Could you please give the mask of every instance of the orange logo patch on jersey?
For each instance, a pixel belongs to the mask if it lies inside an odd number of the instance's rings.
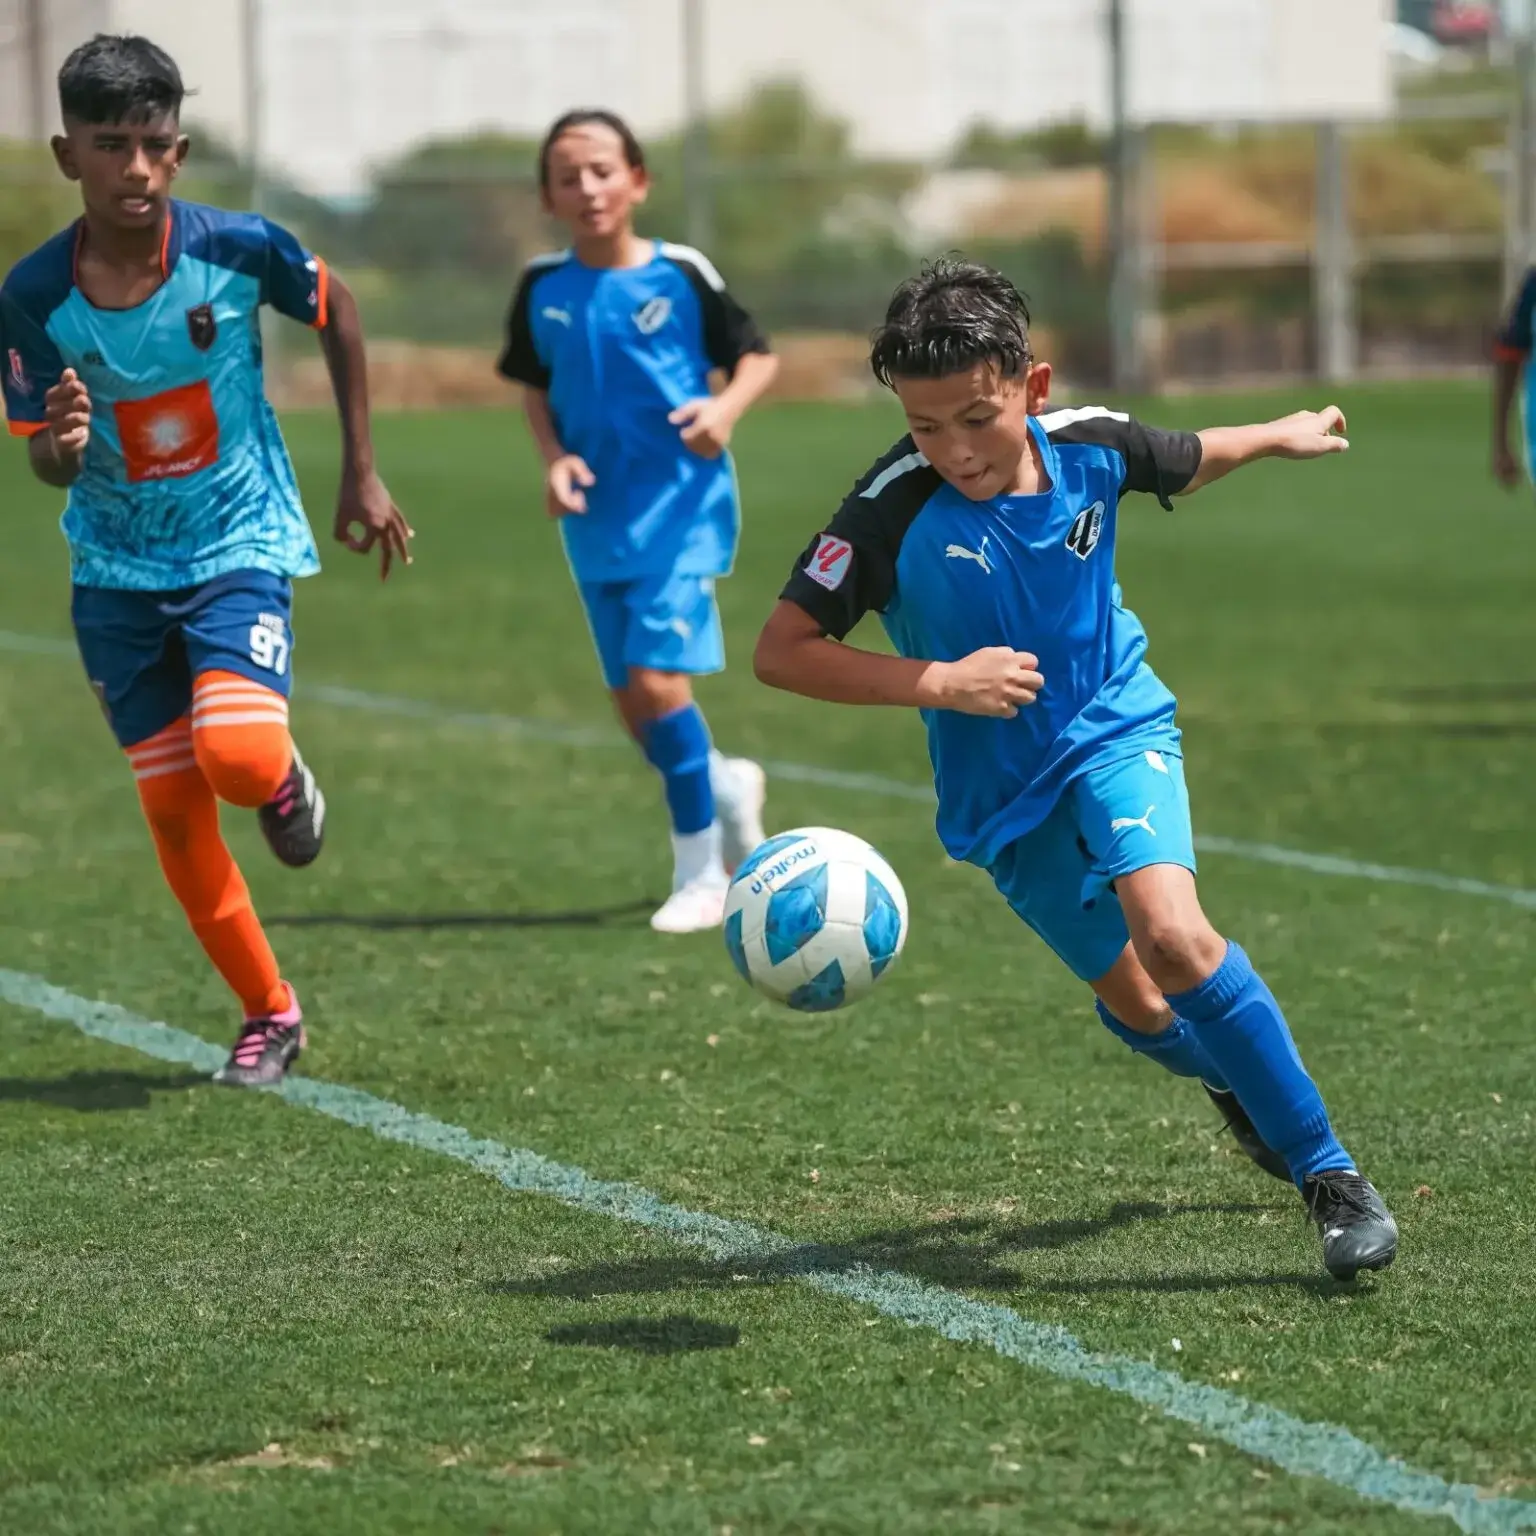
[[[207,381],[200,381],[146,399],[118,402],[113,406],[129,482],[140,483],[189,476],[218,462],[220,447],[219,423]]]

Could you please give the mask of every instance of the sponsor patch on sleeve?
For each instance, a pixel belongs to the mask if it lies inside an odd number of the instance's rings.
[[[850,543],[831,534],[822,534],[816,549],[803,571],[809,578],[829,591],[836,591],[845,579],[851,564],[853,551]]]

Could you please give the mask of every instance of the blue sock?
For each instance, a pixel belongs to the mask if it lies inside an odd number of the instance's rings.
[[[697,705],[692,703],[645,724],[640,737],[646,758],[662,776],[674,832],[685,836],[705,830],[715,821],[715,804],[710,778],[711,737],[703,716]]]
[[[1112,1014],[1100,1000],[1094,1004],[1104,1025],[1135,1052],[1156,1062],[1174,1075],[1202,1080],[1217,1090],[1227,1091],[1227,1082],[1200,1042],[1193,1028],[1184,1020],[1176,1016],[1168,1027],[1157,1035],[1148,1035],[1132,1030]]]
[[[1198,987],[1166,998],[1177,1014],[1188,1021],[1230,1085],[1264,1142],[1284,1159],[1298,1187],[1307,1175],[1329,1170],[1352,1169],[1354,1164],[1334,1135],[1321,1096],[1303,1066],[1280,1007],[1240,946],[1230,941],[1220,967]]]

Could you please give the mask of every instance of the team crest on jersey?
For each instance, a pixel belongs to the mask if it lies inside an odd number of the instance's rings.
[[[1081,559],[1086,560],[1100,540],[1106,508],[1102,499],[1081,512],[1074,521],[1066,540],[1066,547]]]
[[[25,369],[20,352],[14,348],[9,348],[8,353],[8,359],[10,379],[17,390],[25,394],[30,392],[30,381]]]
[[[217,324],[211,304],[205,303],[189,309],[186,314],[189,335],[193,345],[200,351],[206,352],[210,350],[217,337]]]
[[[665,325],[672,312],[671,300],[664,296],[656,296],[649,300],[634,313],[633,320],[643,335],[653,335]]]
[[[850,543],[831,534],[821,534],[817,547],[810,560],[804,568],[804,573],[813,581],[830,591],[836,591],[845,579],[851,564],[853,550]]]

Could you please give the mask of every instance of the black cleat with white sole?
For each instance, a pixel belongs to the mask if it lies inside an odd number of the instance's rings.
[[[293,761],[288,776],[272,799],[258,809],[258,820],[266,840],[279,861],[291,868],[301,868],[313,862],[322,851],[326,803],[314,777],[295,747]]]
[[[1289,1184],[1292,1180],[1285,1161],[1264,1142],[1233,1092],[1214,1088],[1209,1083],[1201,1083],[1213,1103],[1221,1113],[1239,1148],[1254,1164],[1273,1177]]]
[[[1372,1184],[1354,1171],[1338,1171],[1309,1176],[1303,1181],[1302,1194],[1322,1240],[1324,1265],[1336,1280],[1351,1282],[1360,1270],[1379,1270],[1388,1267],[1397,1255],[1398,1231],[1395,1221]]]

